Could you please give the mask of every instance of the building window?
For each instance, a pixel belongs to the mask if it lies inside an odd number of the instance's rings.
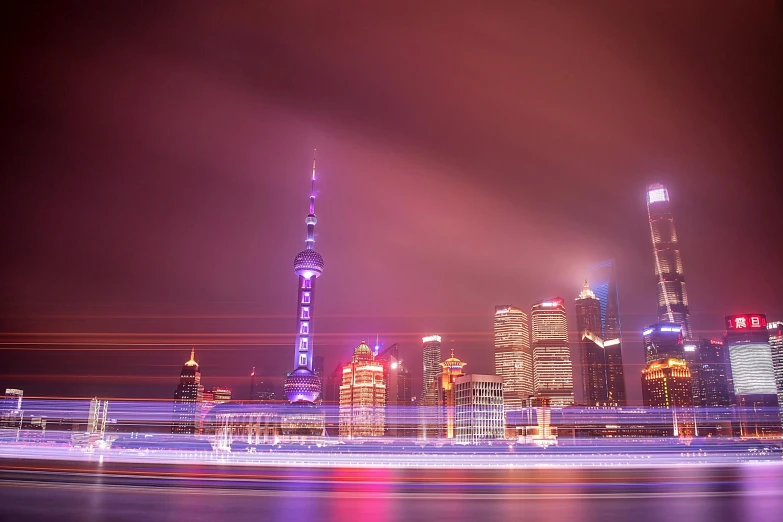
[[[310,289],[312,286],[312,280],[308,278],[305,278],[303,282],[303,288]]]
[[[304,292],[302,298],[302,303],[305,304],[309,304],[311,301],[311,296],[310,292]]]
[[[307,351],[308,349],[308,339],[306,338],[302,338],[300,341],[300,351]]]
[[[309,323],[307,322],[302,322],[300,328],[300,334],[305,335],[309,334]]]
[[[306,366],[307,364],[307,354],[301,354],[299,358],[299,366]]]
[[[301,318],[304,319],[308,319],[310,318],[309,307],[303,307],[302,309]]]

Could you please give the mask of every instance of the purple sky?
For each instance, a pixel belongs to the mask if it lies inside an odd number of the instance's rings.
[[[558,295],[573,303],[589,265],[610,257],[617,260],[627,379],[631,400],[640,400],[641,329],[656,318],[656,296],[644,186],[657,181],[668,186],[680,239],[694,327],[702,336],[721,336],[723,314],[758,311],[783,320],[782,221],[783,30],[779,3],[651,2],[466,2],[338,2],[279,2],[83,3],[9,7],[5,19],[5,137],[0,296],[0,387],[21,387],[27,394],[170,397],[193,342],[206,385],[230,385],[244,398],[251,366],[279,383],[292,362],[296,283],[291,261],[304,244],[311,149],[319,153],[317,248],[327,262],[316,296],[316,354],[325,355],[327,371],[346,358],[363,337],[401,343],[404,362],[420,377],[420,336],[440,332],[472,372],[492,373],[492,314],[496,303],[522,306]]]

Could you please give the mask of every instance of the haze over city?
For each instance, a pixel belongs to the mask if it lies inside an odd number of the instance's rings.
[[[473,373],[493,373],[492,318],[495,304],[513,304],[525,309],[540,299],[563,296],[573,330],[574,303],[590,265],[608,258],[617,261],[626,379],[631,403],[640,403],[641,329],[657,321],[655,283],[645,200],[646,185],[659,181],[668,187],[680,240],[694,330],[706,338],[722,336],[724,314],[755,312],[783,320],[780,225],[781,53],[780,11],[776,4],[725,5],[575,4],[566,10],[549,3],[444,9],[442,4],[347,5],[339,13],[323,2],[252,5],[123,5],[110,12],[89,6],[11,7],[16,25],[7,31],[9,72],[4,99],[11,134],[4,162],[10,178],[0,196],[3,219],[0,384],[38,395],[170,398],[180,369],[194,344],[206,382],[230,386],[242,397],[251,367],[280,386],[290,366],[295,306],[290,262],[302,246],[312,149],[319,149],[319,249],[327,263],[320,285],[315,352],[326,357],[326,371],[347,360],[360,340],[398,342],[418,384],[421,335],[439,332]]]

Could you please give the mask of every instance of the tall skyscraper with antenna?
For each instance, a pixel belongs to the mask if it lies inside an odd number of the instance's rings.
[[[692,333],[689,321],[689,308],[682,263],[678,241],[670,206],[668,191],[662,184],[653,184],[648,187],[647,194],[647,206],[650,229],[653,246],[658,293],[658,318],[660,322],[674,323],[681,326],[683,337],[687,339],[692,339]]]
[[[314,403],[322,392],[320,379],[313,370],[313,311],[316,279],[324,272],[324,262],[322,257],[314,248],[314,229],[317,222],[315,211],[315,193],[314,186],[316,175],[316,162],[314,157],[313,163],[309,204],[309,213],[305,220],[307,227],[306,248],[297,254],[294,260],[294,271],[298,278],[297,301],[297,318],[296,341],[294,352],[294,371],[288,374],[284,382],[285,395],[291,403]]]

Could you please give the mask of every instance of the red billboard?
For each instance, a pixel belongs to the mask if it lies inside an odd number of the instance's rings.
[[[745,314],[741,315],[725,316],[727,330],[764,329],[767,327],[767,323],[765,314]]]

